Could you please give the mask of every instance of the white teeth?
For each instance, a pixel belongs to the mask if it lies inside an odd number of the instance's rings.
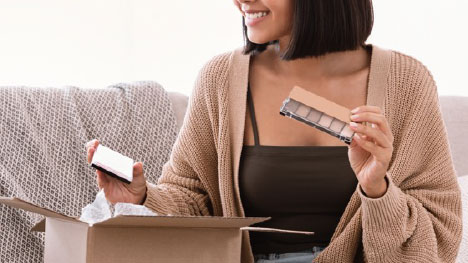
[[[256,13],[245,13],[245,16],[250,19],[254,19],[262,17],[267,15],[267,12],[260,12]]]

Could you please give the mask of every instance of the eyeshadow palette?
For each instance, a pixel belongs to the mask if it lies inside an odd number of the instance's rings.
[[[350,110],[344,107],[304,89],[298,86],[294,86],[288,97],[283,101],[283,105],[280,109],[280,114],[284,116],[292,118],[307,124],[331,135],[339,139],[349,145],[355,132],[349,128],[350,116]]]
[[[117,152],[112,150],[105,146],[99,145],[96,149],[91,162],[91,166],[107,174],[128,184],[132,182],[133,176],[133,163],[134,163],[132,159]]]

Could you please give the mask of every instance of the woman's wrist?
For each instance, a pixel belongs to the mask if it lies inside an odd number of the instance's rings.
[[[147,188],[145,185],[145,191],[144,195],[142,199],[139,203],[139,205],[143,205],[145,203],[147,196]]]
[[[368,187],[361,185],[362,192],[363,192],[366,197],[373,198],[379,198],[383,196],[386,192],[388,188],[388,181],[386,177],[384,177],[379,183],[372,187]]]

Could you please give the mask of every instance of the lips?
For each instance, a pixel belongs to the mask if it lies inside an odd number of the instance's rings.
[[[270,12],[268,11],[266,12],[247,13],[245,13],[245,24],[250,27],[251,27],[262,21],[266,18],[267,18]]]
[[[263,17],[269,14],[269,12],[267,11],[261,11],[263,12],[258,12],[246,13],[244,14],[246,18],[251,19],[255,19]]]
[[[270,12],[267,10],[249,10],[251,9],[247,10],[242,9],[243,12],[246,13],[251,13],[266,12]]]

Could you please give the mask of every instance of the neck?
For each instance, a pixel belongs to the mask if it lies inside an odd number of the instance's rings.
[[[370,65],[370,56],[365,48],[360,47],[356,50],[329,53],[319,57],[314,57],[302,58],[289,61],[281,60],[280,55],[285,49],[284,42],[280,41],[279,45],[269,47],[268,52],[270,59],[272,68],[276,74],[289,78],[299,79],[322,78],[329,78],[349,75],[361,71]]]

